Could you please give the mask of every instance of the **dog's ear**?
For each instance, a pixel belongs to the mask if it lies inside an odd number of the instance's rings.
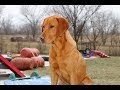
[[[41,28],[42,28],[44,24],[46,19],[44,19],[42,23]]]
[[[61,34],[65,32],[69,27],[69,24],[67,20],[61,17],[58,17],[56,18],[58,22],[57,33],[56,31],[57,35],[57,36],[61,36]]]

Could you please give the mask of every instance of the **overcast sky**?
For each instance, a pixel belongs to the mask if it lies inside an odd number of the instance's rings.
[[[101,9],[104,11],[112,11],[115,16],[120,18],[120,5],[103,5]]]
[[[22,20],[23,17],[20,13],[20,6],[22,5],[5,5],[4,12],[3,10],[3,15],[4,17],[8,17],[8,16],[13,18],[14,24],[18,24],[18,25],[22,23],[23,23]],[[112,11],[114,15],[120,18],[120,5],[103,5],[101,9],[105,12],[106,12],[109,11],[107,12]]]
[[[6,17],[12,17],[13,19],[13,23],[16,24],[16,22],[19,26],[20,23],[23,23],[22,18],[23,17],[20,13],[20,9],[21,5],[5,5],[3,12],[3,16]]]

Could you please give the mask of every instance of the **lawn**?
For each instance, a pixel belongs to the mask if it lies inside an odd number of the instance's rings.
[[[109,58],[98,58],[90,60],[87,60],[87,71],[89,75],[90,75],[93,80],[95,85],[120,85],[120,57],[110,57],[112,58],[107,59]]]
[[[92,79],[94,83],[94,85],[120,85],[120,57],[103,58],[101,58],[97,57],[99,58],[90,59],[86,60],[87,66],[87,72],[88,74]],[[24,74],[29,75],[34,71],[36,71],[41,75],[50,75],[50,72],[49,67],[42,67],[44,68],[38,67],[40,68],[35,68],[37,69],[23,71]]]

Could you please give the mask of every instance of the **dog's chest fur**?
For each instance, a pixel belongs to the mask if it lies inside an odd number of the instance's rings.
[[[78,57],[79,55],[75,53],[80,53],[78,52],[77,51],[77,50],[74,44],[71,43],[73,43],[72,39],[71,41],[67,39],[65,35],[61,37],[60,37],[58,41],[55,42],[51,48],[50,52],[51,54],[50,53],[51,59],[50,64],[52,64],[52,68],[54,68],[54,72],[56,72],[60,80],[61,79],[65,79],[63,80],[69,83],[70,81],[70,77],[71,73],[75,71],[76,69],[76,65],[78,64],[77,61],[79,57]],[[70,35],[69,38],[71,37]]]
[[[53,64],[56,64],[57,67],[55,71],[57,74],[60,80],[61,78],[64,79],[65,81],[69,81],[70,74],[69,71],[69,65],[68,67],[69,60],[67,64],[66,62],[67,62],[65,58],[63,57],[61,57],[57,56],[56,59],[56,63]]]
[[[55,56],[53,61],[52,59],[52,64],[55,64],[53,65],[54,67],[52,68],[55,68],[55,72],[58,74],[59,78],[61,78],[68,82],[70,81],[70,71],[71,73],[70,69],[72,66],[71,60],[72,62],[73,60],[73,56],[72,58],[70,54],[73,52],[65,53],[66,50],[60,50],[62,51],[56,50],[55,53],[56,51],[56,55]]]

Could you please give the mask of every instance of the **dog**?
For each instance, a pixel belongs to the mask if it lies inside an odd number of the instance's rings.
[[[77,50],[76,43],[70,34],[69,30],[69,25],[68,21],[64,18],[60,16],[58,16],[52,15],[54,16],[50,16],[46,18],[45,18],[41,26],[42,30],[40,37],[41,41],[47,43],[51,45],[51,47],[49,51],[49,61],[50,65],[51,79],[51,84],[54,85],[92,85],[93,82],[91,78],[87,75],[86,70],[86,63],[79,51]]]

